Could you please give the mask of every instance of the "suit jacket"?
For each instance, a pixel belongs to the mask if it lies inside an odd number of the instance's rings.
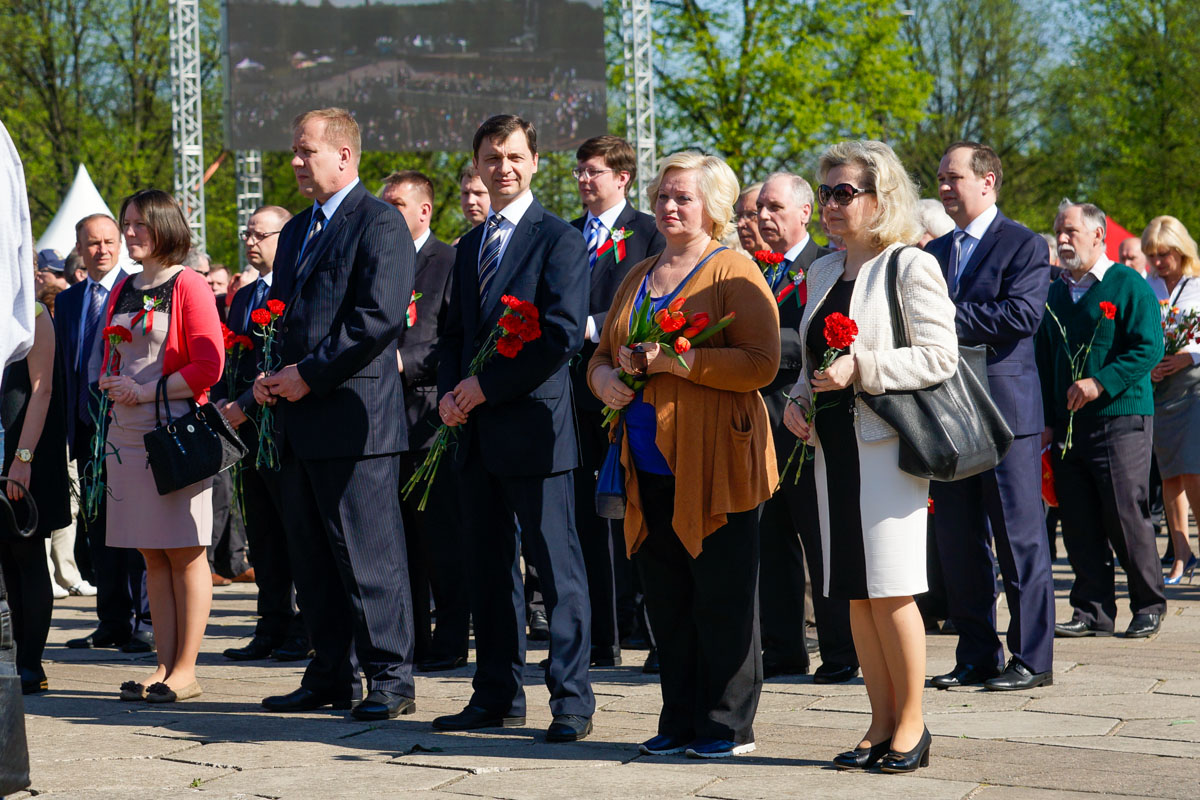
[[[462,238],[456,252],[454,288],[444,333],[438,343],[438,398],[451,391],[468,373],[469,363],[490,335],[505,307],[500,298],[506,293],[535,304],[540,311],[541,337],[525,345],[513,360],[497,355],[484,366],[477,377],[487,401],[471,412],[469,422],[461,428],[454,457],[460,466],[467,457],[482,457],[484,468],[496,474],[537,476],[574,469],[579,462],[568,362],[583,345],[588,305],[588,268],[586,246],[579,232],[534,201],[512,233],[489,289],[486,305],[481,309],[478,288],[478,258],[484,226],[478,226]]]
[[[627,204],[616,220],[614,228],[632,231],[632,236],[625,239],[626,256],[617,264],[615,247],[599,257],[590,272],[588,316],[593,317],[597,332],[602,330],[615,293],[621,282],[632,267],[650,256],[658,255],[665,247],[665,240],[658,230],[653,216],[636,210],[631,204]],[[585,339],[579,359],[572,360],[572,372],[576,408],[599,413],[604,405],[592,393],[587,385],[587,364],[599,345]],[[586,213],[570,223],[583,233],[587,217]]]
[[[312,391],[297,402],[282,401],[276,405],[276,430],[281,454],[289,449],[302,459],[369,457],[405,451],[408,435],[403,418],[394,411],[404,395],[396,365],[397,338],[401,333],[414,279],[415,248],[406,224],[399,211],[370,194],[361,182],[350,191],[301,259],[300,250],[312,216],[312,206],[289,221],[281,231],[270,296],[286,304],[283,318],[276,323],[281,365],[295,364]]]
[[[772,426],[777,456],[783,464],[791,450],[796,438],[783,425],[783,415],[787,404],[786,395],[796,382],[802,368],[804,344],[800,338],[798,329],[806,306],[799,303],[800,291],[794,291],[779,308],[780,324],[781,356],[779,369],[775,378],[762,392]],[[807,271],[816,259],[833,252],[830,248],[818,246],[811,236],[790,268]]]
[[[402,379],[405,390],[405,402],[410,450],[423,450],[429,447],[440,421],[437,411],[437,359],[436,346],[445,329],[451,300],[456,252],[454,248],[431,235],[416,256],[415,291],[421,295],[417,302],[416,324],[402,333],[399,340],[399,351],[404,367]]]
[[[64,400],[67,413],[67,441],[73,458],[79,456],[74,452],[76,428],[78,418],[77,409],[78,397],[81,391],[86,391],[86,365],[82,372],[76,370],[76,359],[78,355],[80,330],[82,323],[81,315],[88,290],[86,279],[61,292],[55,299],[54,323],[56,343],[56,358],[63,368],[65,395]],[[114,290],[127,275],[120,267],[113,267],[118,271],[113,286]],[[97,331],[97,337],[101,337],[101,332]]]
[[[988,349],[988,376],[991,395],[1015,435],[1032,435],[1044,429],[1041,389],[1035,361],[1033,338],[1043,317],[1050,280],[1048,251],[1043,237],[998,212],[958,277],[958,290],[955,298],[957,332],[962,345],[986,345]],[[925,250],[936,257],[945,276],[954,244],[952,232],[927,244]]]

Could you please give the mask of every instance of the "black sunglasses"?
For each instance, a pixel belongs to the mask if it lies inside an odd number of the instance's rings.
[[[847,206],[858,194],[875,194],[875,189],[859,189],[847,183],[841,183],[834,187],[822,184],[818,188],[818,202],[821,207],[827,206],[831,199],[835,201],[838,206]]]

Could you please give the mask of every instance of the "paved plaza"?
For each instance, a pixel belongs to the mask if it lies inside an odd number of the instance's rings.
[[[435,733],[429,723],[435,716],[460,710],[469,696],[471,667],[436,677],[417,677],[417,714],[382,723],[362,723],[334,711],[283,717],[265,713],[258,700],[297,687],[301,667],[273,662],[232,663],[219,655],[224,648],[244,642],[253,628],[254,586],[218,587],[199,672],[205,695],[173,706],[121,703],[116,696],[119,683],[147,675],[153,658],[127,656],[113,650],[65,650],[65,640],[87,633],[93,626],[92,599],[58,600],[46,656],[51,692],[26,698],[34,794],[40,800],[227,798],[408,798],[419,800],[582,798],[702,798],[744,800],[787,798],[919,798],[923,800],[1076,800],[1106,796],[1195,799],[1200,788],[1200,582],[1168,589],[1170,605],[1161,633],[1147,640],[1102,639],[1056,640],[1055,685],[1027,692],[995,693],[971,689],[925,692],[925,709],[933,740],[930,767],[908,776],[838,772],[829,766],[830,756],[853,745],[867,726],[867,700],[861,680],[841,686],[815,686],[809,677],[775,678],[766,682],[755,726],[758,748],[752,755],[717,761],[641,756],[635,745],[654,734],[660,700],[656,680],[639,672],[645,653],[625,651],[626,666],[592,671],[598,706],[593,737],[576,744],[545,744],[549,696],[536,666],[527,667],[528,727],[487,733]],[[931,636],[928,674],[946,672],[954,665],[954,637]],[[1069,568],[1061,556],[1055,565],[1059,620],[1068,619]],[[1118,631],[1129,622],[1128,608],[1122,600]],[[542,648],[529,653],[533,665],[546,655]]]

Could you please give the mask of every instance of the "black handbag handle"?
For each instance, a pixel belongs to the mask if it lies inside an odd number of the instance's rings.
[[[898,266],[899,254],[910,246],[906,245],[894,250],[890,256],[887,268],[887,295],[895,348],[909,347],[906,323],[903,310],[898,300],[899,287]]]
[[[155,427],[162,427],[160,415],[160,401],[165,413],[168,429],[174,424],[175,420],[171,413],[167,394],[166,383],[168,379],[169,375],[163,375],[158,381],[156,385],[155,396]],[[194,398],[189,396],[188,401],[193,411],[198,408]]]
[[[23,538],[29,538],[36,532],[39,521],[39,516],[36,502],[26,486],[18,481],[4,476],[0,476],[0,514],[17,536]],[[25,527],[19,527],[17,523],[16,514],[7,496],[7,492],[3,490],[3,486],[8,483],[13,483],[21,487],[24,491],[23,498],[29,509],[28,518]]]

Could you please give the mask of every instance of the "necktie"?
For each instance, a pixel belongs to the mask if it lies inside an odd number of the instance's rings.
[[[321,209],[316,209],[313,216],[313,220],[303,246],[302,247],[300,256],[303,257],[310,247],[313,242],[323,230],[325,219],[324,215]]]
[[[259,278],[256,283],[253,295],[250,303],[246,310],[243,327],[244,330],[249,330],[250,326],[250,315],[256,309],[264,307],[266,298],[269,291],[269,287],[263,278]]]
[[[777,291],[780,287],[782,278],[787,275],[793,262],[789,259],[784,259],[780,264],[775,267],[770,284],[773,291]]]
[[[77,401],[77,410],[81,419],[90,423],[89,406],[90,393],[88,388],[93,380],[92,371],[93,362],[99,363],[93,357],[101,322],[104,315],[108,291],[99,283],[92,280],[90,287],[89,305],[85,319],[83,345],[79,354],[79,374],[83,379],[80,383]]]
[[[597,258],[597,252],[600,242],[600,236],[601,222],[595,217],[591,217],[588,222],[587,243],[589,262],[589,268],[593,268]]]
[[[950,263],[947,276],[947,283],[949,295],[953,297],[956,295],[958,287],[958,281],[961,265],[962,242],[967,235],[965,231],[960,230],[956,230],[953,235],[953,244]]]
[[[481,308],[485,302],[490,282],[498,267],[501,245],[501,237],[500,216],[492,215],[488,220],[486,230],[486,238],[478,268],[479,294]]]

